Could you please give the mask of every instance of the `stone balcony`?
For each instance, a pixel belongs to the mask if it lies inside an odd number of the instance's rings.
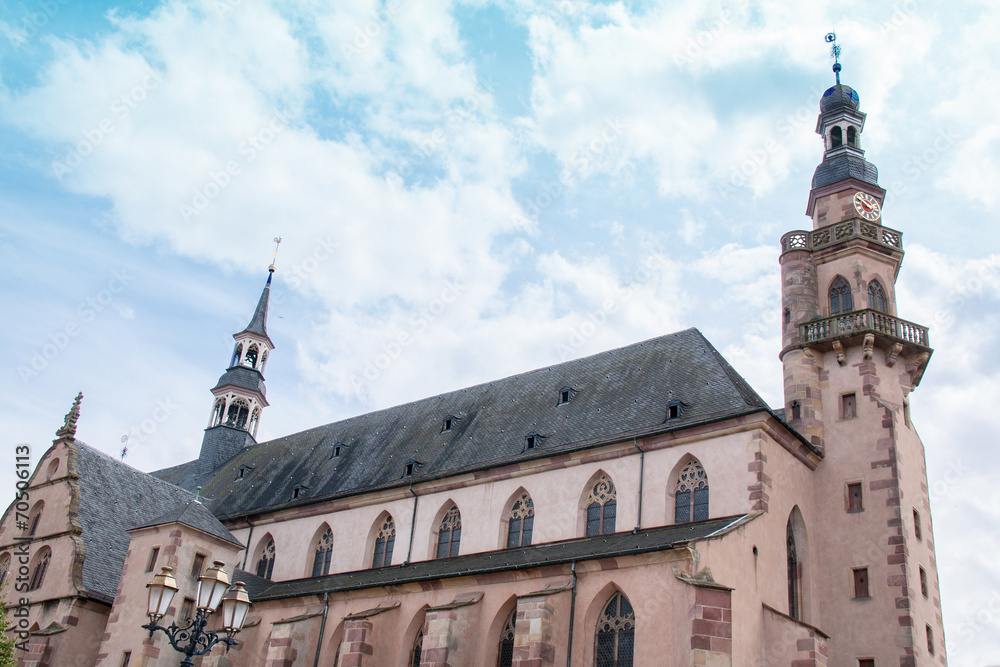
[[[929,350],[928,328],[886,314],[872,309],[865,309],[807,322],[800,325],[800,332],[803,342],[811,346],[815,344],[859,336],[870,333],[889,338],[898,343]]]
[[[881,251],[902,252],[902,233],[859,218],[853,218],[811,231],[792,231],[782,236],[781,241],[782,253],[797,250],[815,251],[856,239],[875,244]]]

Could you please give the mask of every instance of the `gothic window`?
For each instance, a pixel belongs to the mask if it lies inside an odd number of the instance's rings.
[[[847,131],[847,145],[854,147],[857,147],[857,132],[856,128],[852,126],[848,126]]]
[[[616,509],[616,494],[614,485],[607,475],[602,475],[593,487],[587,502],[586,529],[586,536],[610,534],[615,533]]]
[[[259,369],[260,372],[263,373],[264,367],[267,360],[267,352],[266,350],[262,352],[260,364]]]
[[[28,536],[35,536],[36,532],[44,506],[44,501],[39,501],[34,507],[29,517],[29,525]]]
[[[506,547],[511,548],[529,546],[531,542],[534,516],[533,501],[527,492],[523,492],[513,504],[507,518],[508,529]]]
[[[245,358],[246,364],[252,368],[255,368],[259,354],[259,349],[258,345],[254,343],[249,346],[247,350]]]
[[[233,357],[231,361],[230,367],[234,367],[238,365],[242,357],[243,347],[241,343],[236,346],[234,352]]]
[[[10,555],[5,553],[0,558],[0,587],[2,587],[6,580],[10,567],[11,559]]]
[[[38,589],[42,585],[51,556],[51,550],[46,546],[38,557],[34,568],[31,575],[28,591],[33,591]]]
[[[213,411],[212,426],[217,426],[221,425],[225,416],[226,403],[224,398],[219,398],[215,403]]]
[[[261,552],[256,569],[256,575],[261,578],[270,579],[272,574],[276,555],[275,545],[273,539],[269,539]]]
[[[312,577],[324,576],[329,574],[332,556],[333,544],[332,530],[328,528],[318,541],[315,552],[312,573]]]
[[[259,408],[255,408],[250,418],[248,429],[251,435],[255,435],[261,412]]]
[[[230,403],[228,409],[226,425],[238,429],[245,429],[249,412],[249,404],[243,399],[237,398]]]
[[[633,667],[634,646],[635,616],[631,604],[623,594],[617,592],[605,607],[598,621],[595,639],[595,667]]]
[[[420,667],[421,663],[422,645],[424,634],[423,636],[422,628],[418,630],[413,643],[410,654],[409,667]]]
[[[512,667],[513,663],[513,657],[515,633],[516,615],[516,607],[508,617],[500,635],[498,655],[498,667]]]
[[[438,543],[436,557],[440,558],[458,555],[461,535],[461,518],[460,513],[457,507],[453,506],[445,515],[440,525],[438,533]]]
[[[393,520],[391,516],[387,516],[384,520],[376,536],[374,545],[372,567],[375,568],[391,565],[393,547],[396,533]]]
[[[796,550],[795,537],[790,516],[786,529],[787,570],[789,615],[794,619],[801,620],[800,597],[800,567]]]
[[[884,313],[888,313],[888,308],[885,292],[880,284],[877,280],[872,280],[868,285],[868,308]]]
[[[838,276],[831,286],[829,291],[830,307],[831,316],[850,312],[854,309],[850,285],[842,276]]]
[[[678,524],[709,519],[709,486],[706,473],[698,461],[692,460],[682,470],[677,481],[674,494],[675,504],[675,513],[674,522]]]
[[[838,126],[834,126],[831,131],[831,148],[836,148],[842,145],[843,141],[843,136],[841,128]]]

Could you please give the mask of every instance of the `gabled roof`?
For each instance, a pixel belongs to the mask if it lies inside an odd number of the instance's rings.
[[[760,514],[733,516],[686,524],[582,538],[565,541],[423,561],[408,564],[336,574],[324,577],[272,582],[243,571],[235,572],[234,579],[247,583],[247,589],[254,602],[322,594],[425,581],[435,581],[450,577],[467,576],[584,561],[669,550],[695,541],[721,536],[733,528],[754,519]]]
[[[148,522],[163,511],[163,507],[176,507],[194,498],[189,492],[140,471],[93,448],[78,440],[74,440],[80,499],[78,514],[85,551],[82,573],[84,586],[90,595],[109,602],[114,598],[130,540],[127,529]]]
[[[695,328],[606,352],[332,423],[242,450],[202,484],[205,501],[219,518],[232,518],[305,503],[520,462],[764,410],[766,404]],[[574,391],[570,402],[559,406],[559,391],[566,386]],[[667,422],[667,405],[679,401],[680,416]],[[458,418],[450,431],[442,431],[442,419],[450,414]],[[538,446],[527,451],[524,436],[537,433]],[[403,477],[406,462],[420,463],[412,477]],[[339,443],[348,445],[340,457],[332,458],[333,446]],[[306,487],[306,493],[292,499],[295,486]],[[241,465],[251,472],[238,476]]]
[[[191,527],[241,548],[245,546],[234,537],[198,499],[190,499],[167,512],[147,522],[133,528],[131,530],[176,523]]]

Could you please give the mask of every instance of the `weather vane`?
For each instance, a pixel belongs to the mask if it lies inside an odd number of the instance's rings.
[[[278,249],[282,240],[281,237],[276,237],[272,240],[275,242],[276,246],[274,250],[272,263],[269,267],[269,271],[273,272],[275,270],[275,266],[278,255]]]
[[[833,32],[829,32],[825,37],[825,41],[831,44],[831,56],[835,61],[833,68],[836,78],[837,85],[840,85],[840,72],[842,68],[839,62],[839,57],[841,53],[841,47],[836,42],[836,34]]]
[[[128,452],[128,448],[129,434],[122,435],[121,441],[124,445],[121,451],[121,459],[123,462]]]

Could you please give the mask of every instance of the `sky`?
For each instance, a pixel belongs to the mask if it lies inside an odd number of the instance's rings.
[[[5,277],[0,375],[0,495],[14,496],[14,446],[28,444],[34,461],[47,449],[78,391],[84,394],[78,438],[116,457],[129,433],[127,464],[149,471],[196,458],[211,409],[211,388],[228,363],[233,335],[248,323],[280,236],[269,323],[268,399],[259,440],[691,327],[699,328],[770,404],[781,406],[778,243],[782,233],[811,226],[804,214],[812,173],[823,153],[815,128],[820,95],[834,81],[825,33],[837,31],[845,82],[858,90],[867,117],[861,142],[887,190],[882,223],[903,232],[906,256],[896,285],[899,317],[930,327],[934,356],[911,402],[912,418],[925,444],[949,659],[952,666],[996,666],[1000,650],[1000,485],[998,349],[1000,342],[1000,187],[1000,61],[995,48],[1000,6],[987,0],[868,2],[717,1],[681,2],[342,0],[186,0],[72,3],[67,0],[0,0],[0,255]]]

